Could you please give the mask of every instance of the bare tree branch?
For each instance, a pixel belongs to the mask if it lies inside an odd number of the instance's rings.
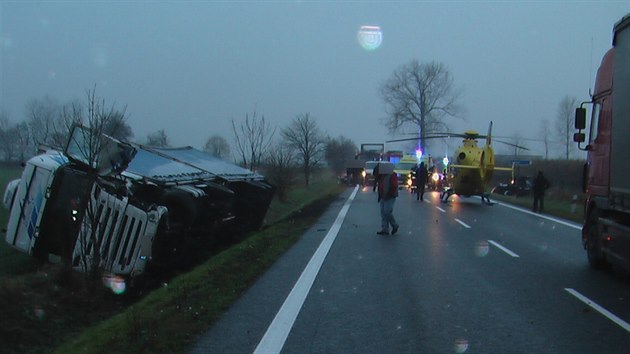
[[[236,147],[240,156],[241,164],[254,172],[258,169],[272,141],[276,128],[272,128],[263,115],[259,119],[255,110],[252,115],[246,114],[245,121],[238,124],[232,119],[232,125]]]
[[[406,125],[411,124],[419,130],[420,136],[425,136],[434,132],[448,130],[444,119],[449,116],[457,117],[462,108],[457,104],[461,93],[454,88],[452,76],[444,64],[436,62],[431,62],[427,64],[420,64],[416,59],[398,68],[379,90],[386,105],[388,116],[384,122],[390,133],[395,133]],[[424,139],[420,139],[420,146],[424,150],[425,144]]]
[[[305,184],[308,186],[310,182],[310,175],[311,169],[322,159],[325,145],[325,140],[320,132],[315,120],[311,118],[309,113],[304,114],[300,114],[291,122],[290,126],[286,128],[282,131],[282,135],[290,146],[297,150],[302,162],[305,180]]]

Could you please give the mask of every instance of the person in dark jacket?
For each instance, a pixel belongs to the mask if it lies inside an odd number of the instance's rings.
[[[543,211],[544,205],[544,199],[545,191],[549,188],[550,184],[548,180],[543,175],[542,171],[538,171],[538,174],[533,183],[533,211],[540,213]]]
[[[377,163],[373,170],[372,174],[374,177],[373,192],[375,192],[378,184],[379,174],[379,167],[380,163]]]
[[[376,233],[380,235],[389,235],[389,227],[391,224],[392,230],[391,234],[395,235],[399,229],[399,225],[394,218],[393,211],[395,201],[398,195],[398,179],[395,173],[391,173],[387,174],[378,174],[378,200],[380,204],[381,224],[381,231]]]
[[[417,199],[423,201],[423,196],[425,192],[425,188],[428,177],[428,172],[424,163],[422,161],[415,171],[415,180],[414,182],[416,187]]]

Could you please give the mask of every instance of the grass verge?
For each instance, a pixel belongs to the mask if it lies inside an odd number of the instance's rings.
[[[569,199],[555,198],[551,196],[546,196],[544,202],[544,213],[549,215],[576,222],[580,224],[583,222],[583,205],[580,201],[575,204]],[[510,196],[505,196],[497,194],[491,194],[489,198],[522,207],[527,210],[531,210],[533,205],[533,196],[518,197]]]

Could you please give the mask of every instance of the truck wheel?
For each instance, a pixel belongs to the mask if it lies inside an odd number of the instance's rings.
[[[587,239],[586,248],[588,260],[591,267],[595,269],[601,269],[606,268],[607,264],[602,248],[602,240],[599,225],[599,211],[594,208],[591,212],[587,221]]]

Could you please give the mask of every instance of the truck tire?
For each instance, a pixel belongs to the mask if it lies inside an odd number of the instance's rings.
[[[587,232],[586,248],[588,261],[591,267],[595,269],[605,269],[608,265],[604,253],[602,250],[602,239],[599,224],[599,220],[600,213],[598,209],[594,208],[589,215],[586,226]]]

